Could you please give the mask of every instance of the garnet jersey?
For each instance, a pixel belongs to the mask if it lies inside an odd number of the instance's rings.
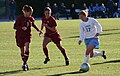
[[[57,25],[57,24],[54,17],[50,16],[49,19],[46,19],[44,16],[42,19],[42,24],[46,24],[50,27],[54,27],[55,26],[56,27]],[[46,29],[46,34],[51,35],[49,34],[58,33],[56,28],[55,29],[57,31],[54,32],[50,30],[47,28]]]
[[[16,19],[16,21],[14,25],[14,29],[16,29],[16,34],[26,36],[27,35],[31,36],[31,26],[33,26],[38,32],[39,30],[37,27],[34,23],[34,18],[32,16],[28,17],[23,17],[25,16],[21,15]],[[24,31],[22,28],[23,27],[25,27],[23,26],[27,27],[27,30]]]

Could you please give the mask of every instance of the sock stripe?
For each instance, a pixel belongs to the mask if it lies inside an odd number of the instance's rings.
[[[24,56],[28,56],[30,55],[24,54]]]

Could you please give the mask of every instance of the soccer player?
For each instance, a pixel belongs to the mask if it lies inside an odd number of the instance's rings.
[[[60,34],[59,36],[58,32],[56,28],[57,24],[54,17],[52,16],[51,15],[51,9],[48,7],[47,6],[44,10],[44,15],[45,15],[42,19],[41,29],[42,31],[45,26],[46,31],[44,35],[43,43],[42,47],[43,45],[43,50],[46,57],[44,63],[45,64],[47,64],[48,60],[49,62],[50,60],[48,53],[48,48],[47,47],[48,43],[52,42],[50,41],[54,42],[63,55],[65,59],[65,64],[68,65],[69,65],[69,60],[66,54],[66,52],[64,48],[62,46],[60,42],[61,41]]]
[[[31,26],[35,28],[38,32],[42,33],[41,30],[37,29],[39,28],[34,24],[34,18],[31,16],[33,12],[33,10],[31,6],[25,5],[22,10],[23,14],[23,15],[18,16],[18,19],[17,17],[16,21],[14,25],[14,29],[16,30],[16,37],[15,35],[16,39],[16,42],[18,47],[20,48],[21,52],[21,57],[23,61],[23,63],[22,67],[23,71],[25,71],[29,70],[27,62],[28,60],[30,48],[29,48],[32,37],[31,32]]]
[[[88,16],[88,11],[84,10],[81,10],[79,13],[79,17],[82,21],[80,24],[80,39],[78,43],[79,43],[79,46],[81,44],[83,40],[84,40],[86,47],[86,53],[84,59],[84,63],[88,63],[88,62],[90,58],[91,57],[102,56],[105,60],[106,58],[105,51],[97,52],[99,51],[92,51],[96,48],[99,48],[99,38],[98,37],[102,31],[102,28],[98,21],[96,19],[89,17]]]

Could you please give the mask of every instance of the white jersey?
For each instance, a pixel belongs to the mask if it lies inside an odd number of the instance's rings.
[[[89,17],[88,16],[88,21],[86,22],[81,22],[80,25],[80,40],[82,41],[84,39],[91,38],[95,37],[96,33],[100,33],[99,34],[102,32],[102,28],[98,21],[96,19]]]

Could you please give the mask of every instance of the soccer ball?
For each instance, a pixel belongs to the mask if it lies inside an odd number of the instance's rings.
[[[80,71],[86,72],[89,71],[90,67],[91,66],[87,63],[83,63],[80,68]]]

